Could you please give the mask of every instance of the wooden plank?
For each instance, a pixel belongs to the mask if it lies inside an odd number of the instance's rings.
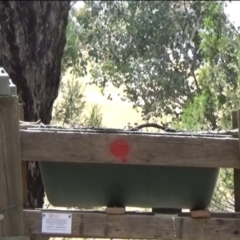
[[[19,120],[23,121],[24,119],[24,113],[23,104],[21,103],[19,103]]]
[[[211,214],[211,218],[240,218],[240,212],[219,212],[221,213],[217,212],[212,212]],[[189,212],[183,212],[177,215],[180,217],[191,217],[191,213]]]
[[[72,213],[73,220],[72,225],[72,233],[69,235],[51,234],[52,237],[73,237],[96,238],[141,239],[153,239],[170,240],[174,239],[203,240],[223,240],[230,239],[232,240],[239,239],[240,235],[240,219],[219,219],[215,218],[203,219],[195,219],[184,217],[162,217],[157,215],[153,216],[149,215],[132,215],[128,214],[120,215],[110,215],[103,213],[76,213]],[[34,235],[36,236],[41,235],[41,225],[42,215],[41,211],[24,210],[25,235]]]
[[[238,139],[229,138],[190,137],[146,135],[138,135],[101,133],[56,132],[21,130],[20,133],[21,137],[22,159],[25,161],[34,159],[36,161],[66,162],[85,163],[139,164],[146,165],[179,166],[204,167],[216,168],[221,167],[229,167],[240,168]]]
[[[105,213],[107,214],[111,214],[120,215],[118,214],[122,215],[120,214],[125,214],[125,207],[108,207],[105,209]]]
[[[30,240],[30,237],[24,236],[10,236],[6,237],[0,237],[0,240]]]
[[[21,165],[23,166],[21,166],[22,172],[22,187],[23,201],[23,205],[25,209],[27,206],[27,165],[25,161],[22,161]],[[21,103],[19,103],[19,120],[24,120],[24,113],[23,104]]]
[[[206,209],[207,210],[194,210],[190,212],[190,217],[195,218],[209,218],[211,217],[211,213],[210,211]]]
[[[238,169],[234,169],[234,192],[235,206],[235,210],[236,212],[240,212],[240,170]],[[232,118],[233,124],[233,128],[234,128],[238,127],[239,134],[240,132],[240,110],[237,112],[233,113],[233,120]],[[240,139],[238,139],[239,141],[239,153],[240,151]],[[239,156],[239,163],[240,161],[240,154]]]
[[[19,124],[19,114],[18,97],[14,96],[0,96],[0,155],[0,211],[4,216],[4,221],[0,222],[0,237],[13,236],[23,236],[23,217],[22,196],[21,173],[20,145]]]
[[[187,131],[167,132],[151,132],[151,134],[160,135],[171,135],[176,136],[174,135],[181,136],[192,136],[196,135],[204,137],[230,137],[235,135],[238,136],[238,128],[234,129],[226,130],[218,130],[198,131]],[[81,127],[78,128],[74,127],[75,128],[67,127],[63,128],[55,125],[46,125],[40,122],[42,121],[40,120],[39,120],[34,122],[24,121],[20,121],[20,128],[31,130],[39,130],[39,124],[42,124],[42,126],[44,126],[49,130],[53,131],[57,129],[63,131],[67,131],[71,130],[73,132],[79,132],[79,130],[85,131],[88,130],[97,130],[93,128]],[[97,129],[98,131],[106,133],[113,133],[117,131],[117,129],[112,129],[105,128],[101,129]],[[130,130],[125,130],[132,134],[143,134],[143,132],[134,131]],[[146,133],[144,134],[148,133],[150,132],[144,132]]]

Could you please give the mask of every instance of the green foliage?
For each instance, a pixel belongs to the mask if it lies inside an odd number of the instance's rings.
[[[84,99],[84,93],[85,87],[75,78],[85,76],[87,72],[87,58],[85,52],[85,46],[80,36],[84,35],[84,30],[81,25],[77,22],[76,17],[79,16],[85,16],[86,11],[84,7],[78,11],[73,7],[72,7],[69,16],[68,23],[66,31],[66,42],[62,59],[62,76],[66,74],[69,68],[73,78],[63,81],[62,79],[59,91],[60,93],[60,98],[55,103],[53,111],[53,116],[52,123],[56,123],[64,125],[68,125],[73,126],[73,125],[90,126],[100,127],[102,124],[102,115],[100,111],[100,108],[96,105],[93,106],[88,116],[84,115],[84,111],[86,107],[86,103]],[[76,3],[76,1],[72,1],[72,6]]]
[[[212,199],[211,206],[211,210],[215,212],[219,211],[224,212],[234,211],[234,193],[233,174],[233,169],[221,169],[220,172],[216,186],[216,188]]]
[[[84,45],[83,47],[82,42],[80,39],[81,34],[83,34],[83,31],[80,25],[77,23],[76,18],[77,14],[79,14],[76,9],[72,7],[69,13],[68,26],[67,24],[66,35],[66,42],[63,54],[62,61],[62,75],[64,75],[69,69],[70,67],[71,71],[71,75],[72,74],[77,77],[81,77],[85,75],[87,72],[86,68],[87,66],[87,62],[85,58],[84,51]]]
[[[193,102],[187,106],[183,112],[182,120],[186,128],[186,126],[190,127],[189,122],[193,125],[203,126],[208,129],[225,128],[231,128],[231,111],[235,109],[239,104],[240,89],[238,85],[239,80],[239,59],[240,41],[238,33],[226,20],[224,24],[218,13],[219,11],[220,5],[211,5],[211,15],[205,17],[203,30],[201,34],[202,40],[200,47],[204,61],[204,64],[199,71],[199,75],[197,80],[201,90],[195,98]]]
[[[61,81],[60,92],[60,98],[56,103],[53,110],[53,118],[52,122],[54,123],[58,123],[64,125],[79,125],[83,120],[82,116],[85,105],[84,96],[83,94],[85,87],[82,86],[79,81],[72,78],[65,81],[66,82]]]
[[[90,112],[88,117],[85,117],[84,125],[86,126],[95,127],[102,127],[102,117],[101,110],[99,106],[95,104],[96,105],[93,105]]]
[[[99,105],[93,105],[88,115],[84,114],[86,107],[86,103],[84,94],[85,86],[82,85],[78,79],[71,78],[61,82],[60,91],[59,97],[55,103],[53,110],[52,124],[57,124],[69,126],[80,126],[101,127],[102,125],[102,114]]]
[[[224,126],[229,126],[229,113],[239,102],[238,74],[239,58],[239,45],[238,36],[229,23],[224,14],[224,3],[220,2],[196,1],[175,2],[169,1],[164,2],[154,1],[149,2],[143,1],[114,1],[110,2],[104,1],[87,1],[84,10],[81,10],[81,14],[76,14],[77,23],[85,30],[81,37],[81,41],[88,51],[88,56],[95,64],[91,71],[93,82],[103,89],[110,81],[115,87],[125,86],[125,93],[122,99],[128,99],[142,109],[143,118],[147,120],[153,117],[159,118],[167,115],[172,117],[172,121],[179,122],[183,113],[182,122],[183,128],[189,128],[188,122],[198,121],[199,128],[210,128],[214,129]],[[195,109],[197,116],[192,116],[191,109]],[[197,110],[200,103],[201,108]]]
[[[214,113],[217,111],[215,111],[217,103],[217,98],[214,93],[210,88],[206,87],[199,95],[194,98],[193,102],[191,102],[187,105],[183,111],[182,117],[181,118],[182,122],[178,125],[182,126],[179,128],[184,128],[190,130],[197,130],[195,131],[204,130],[215,129],[218,127],[215,125],[210,125],[212,124],[216,124],[215,119],[216,121],[217,115]]]
[[[107,3],[103,1],[99,2],[87,2],[91,7],[91,18],[86,19],[81,17],[77,18],[80,25],[85,25],[86,29],[85,40],[88,46],[88,50],[89,55],[97,64],[92,71],[93,78],[95,83],[104,88],[109,81],[116,87],[124,85],[125,89],[125,93],[124,97],[134,102],[136,106],[143,108],[143,117],[148,118],[152,116],[160,117],[167,114],[174,114],[178,117],[177,110],[181,108],[188,99],[193,99],[194,95],[192,91],[194,84],[189,84],[187,78],[192,74],[188,71],[194,72],[200,66],[201,60],[201,55],[199,51],[200,39],[197,29],[203,18],[199,11],[207,4],[172,2],[160,2],[156,1],[146,2],[142,1],[116,2]],[[190,49],[193,53],[193,57],[188,56]]]

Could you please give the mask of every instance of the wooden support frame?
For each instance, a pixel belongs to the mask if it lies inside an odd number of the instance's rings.
[[[239,152],[239,144],[238,139],[228,137],[223,138],[198,137],[151,135],[136,135],[100,133],[102,134],[89,133],[40,131],[42,130],[20,130],[21,139],[22,159],[25,161],[33,159],[37,161],[62,162],[89,163],[124,164],[135,164],[148,165],[171,166],[203,167],[216,168],[223,167],[240,169]],[[110,149],[111,143],[119,139],[130,146],[129,153],[124,161],[112,155]]]
[[[135,239],[159,239],[163,240],[182,239],[194,240],[198,239],[211,240],[215,239],[218,240],[225,240],[227,239],[236,240],[240,238],[240,218],[221,218],[195,219],[187,217],[168,217],[150,214],[137,214],[111,215],[103,213],[87,212],[81,212],[73,211],[72,214],[72,233],[68,235],[62,234],[51,234],[52,237],[65,237],[102,238]],[[25,210],[24,212],[25,234],[37,236],[40,235],[44,236],[41,231],[41,227],[42,211],[37,211]]]
[[[108,214],[113,214],[118,215],[125,214],[125,207],[108,207],[105,209],[105,213]]]
[[[26,179],[27,173],[27,166],[26,161],[22,161],[21,165],[22,171],[22,185],[23,201],[23,207],[26,207],[27,205],[27,177]],[[19,120],[24,120],[24,113],[23,104],[19,103]]]
[[[240,212],[240,170],[238,169],[234,169],[234,189],[235,205],[235,210],[236,212]],[[240,110],[238,110],[236,115],[237,121],[235,119],[233,120],[237,123],[234,123],[238,128],[239,133],[238,131],[239,148],[239,153],[240,151],[240,120]],[[239,162],[240,160],[240,154],[239,156]]]
[[[238,169],[234,169],[234,194],[235,206],[235,210],[236,212],[240,212],[240,170]],[[232,114],[232,127],[233,129],[238,128],[238,131],[240,131],[240,111],[233,111]],[[240,141],[239,143],[239,151],[240,149]],[[239,156],[239,162],[240,160],[240,154]]]
[[[160,214],[148,213],[131,213],[109,209],[105,212],[56,211],[51,210],[55,213],[72,213],[72,230],[70,234],[42,234],[42,213],[50,210],[22,210],[21,157],[25,161],[33,159],[37,161],[74,162],[82,163],[87,162],[98,163],[123,164],[122,160],[111,155],[110,147],[112,142],[120,139],[128,144],[131,148],[124,164],[137,164],[167,166],[212,167],[216,168],[225,167],[240,169],[239,146],[239,139],[227,138],[219,138],[180,136],[163,136],[112,134],[102,134],[67,132],[50,132],[38,130],[21,130],[19,135],[19,128],[18,97],[0,97],[0,138],[1,142],[0,155],[0,176],[5,176],[0,178],[0,210],[5,208],[4,221],[0,222],[0,238],[5,240],[9,237],[26,238],[21,236],[28,235],[36,238],[59,237],[76,237],[150,239],[158,238],[164,240],[180,239],[197,240],[211,240],[240,239],[240,213],[212,213],[204,211],[200,212],[181,213],[177,216],[164,216]],[[235,176],[235,189],[236,209],[238,212],[239,194],[239,179]],[[239,169],[234,171],[239,174]]]
[[[17,96],[0,96],[0,192],[0,213],[4,215],[4,220],[0,222],[0,237],[12,237],[23,236],[23,211],[22,186],[21,182],[22,178],[21,173],[20,145],[19,126],[19,105]]]

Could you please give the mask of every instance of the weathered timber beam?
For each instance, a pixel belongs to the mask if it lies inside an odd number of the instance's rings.
[[[44,127],[41,129],[46,129],[50,130],[57,129],[61,129],[61,131],[68,131],[79,132],[79,130],[95,130],[99,131],[111,132],[119,130],[120,129],[114,129],[102,128],[98,129],[94,128],[80,127],[79,128],[73,127],[75,128],[57,126],[51,125],[45,125],[40,122],[40,120],[39,120],[35,122],[31,122],[19,121],[20,127],[22,129],[35,130],[39,130],[39,126]],[[212,130],[204,131],[187,131],[167,132],[157,132],[158,135],[169,135],[188,136],[197,135],[202,136],[206,136],[211,137],[211,135],[214,137],[220,137],[233,136],[238,137],[238,128],[235,128],[230,130],[225,130],[215,131],[217,130],[211,131]],[[142,133],[142,132],[127,130],[125,129],[126,133],[127,131],[129,132],[137,134]],[[120,131],[124,131],[122,128]],[[150,132],[153,133],[157,133],[155,132]]]
[[[13,236],[23,236],[23,218],[22,213],[23,209],[22,204],[22,179],[20,155],[19,127],[18,123],[19,119],[19,106],[18,104],[19,100],[17,96],[3,96],[2,97],[0,93],[0,213],[4,219],[3,221],[0,221],[0,239]],[[3,73],[1,69],[1,74]]]
[[[155,239],[170,240],[174,239],[203,240],[214,240],[212,239],[223,240],[230,239],[232,240],[239,239],[240,235],[240,219],[222,219],[218,218],[200,219],[194,219],[186,217],[163,217],[156,215],[143,215],[137,214],[133,215],[129,214],[119,215],[108,215],[104,213],[87,213],[89,212],[82,213],[76,212],[72,214],[72,233],[68,235],[51,234],[52,237],[73,237],[96,238],[144,239]],[[26,210],[24,213],[25,235],[42,235],[41,231],[42,211],[36,211]]]
[[[235,205],[235,211],[240,211],[240,170],[238,169],[234,169],[234,189]],[[238,136],[240,136],[240,110],[238,110],[237,114],[238,130]],[[240,149],[240,140],[238,137],[239,143],[239,151]],[[240,158],[239,159],[240,161]]]
[[[211,212],[211,218],[236,218],[240,219],[240,212],[219,212],[221,213],[217,212]],[[190,213],[188,212],[183,212],[177,215],[180,217],[190,217]]]
[[[240,211],[240,169],[234,169],[234,203],[235,211],[238,212]],[[236,111],[233,111],[232,114],[232,127],[235,128],[240,132],[240,110]],[[239,151],[240,149],[240,140],[239,142]],[[239,160],[240,162],[240,158],[239,156]],[[238,137],[237,135],[236,137]]]
[[[88,133],[66,132],[53,132],[20,130],[21,140],[21,152],[23,161],[33,160],[38,161],[61,162],[90,163],[134,164],[149,165],[176,166],[203,167],[215,168],[221,167],[240,168],[238,139],[228,138],[191,137],[144,135],[114,134],[106,133]]]

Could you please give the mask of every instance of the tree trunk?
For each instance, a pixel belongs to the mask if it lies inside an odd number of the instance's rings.
[[[24,121],[35,121],[41,119],[42,122],[46,124],[50,123],[53,104],[58,94],[58,90],[61,76],[61,60],[66,40],[65,34],[70,6],[70,1],[0,1],[0,59],[2,60],[3,66],[10,76],[13,82],[17,86],[19,99],[24,104]],[[28,162],[27,167],[28,197],[27,208],[42,207],[43,203],[44,191],[39,166],[37,162]]]

